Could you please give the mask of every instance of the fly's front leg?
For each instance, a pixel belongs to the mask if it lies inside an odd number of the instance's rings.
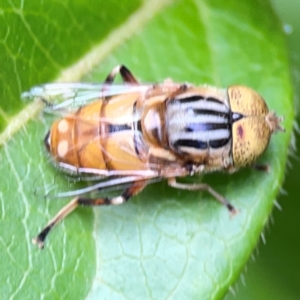
[[[147,185],[147,181],[143,180],[135,182],[129,187],[119,196],[111,198],[101,198],[93,199],[77,197],[73,199],[57,213],[57,215],[52,219],[49,222],[36,237],[31,241],[35,244],[41,249],[43,249],[45,240],[52,228],[56,225],[74,210],[79,206],[90,206],[113,205],[118,205],[127,202],[130,198],[138,193]]]
[[[230,204],[228,200],[218,193],[212,188],[209,185],[205,184],[186,184],[178,183],[175,178],[169,178],[168,181],[169,186],[180,189],[198,191],[205,191],[209,192],[212,196],[222,204],[225,205],[232,215],[236,214],[237,212],[235,208]]]
[[[252,168],[258,171],[262,171],[268,173],[270,169],[269,165],[267,164],[254,164],[253,163]]]
[[[138,82],[128,68],[123,65],[118,65],[113,69],[107,77],[104,83],[109,84],[113,83],[114,80],[117,74],[120,74],[122,78],[125,83],[135,84],[139,84]]]
[[[168,96],[168,101],[173,99],[177,96],[181,94],[187,90],[189,86],[187,85],[189,84],[184,84],[186,83],[182,84],[172,93]]]

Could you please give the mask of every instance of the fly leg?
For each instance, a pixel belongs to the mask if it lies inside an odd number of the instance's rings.
[[[139,84],[138,82],[129,69],[123,65],[118,65],[112,70],[105,80],[105,84],[112,84],[117,74],[120,74],[122,78],[125,83],[135,84]]]
[[[189,86],[187,85],[189,84],[184,83],[182,84],[172,93],[168,96],[168,101],[169,101],[173,99],[177,96],[181,94],[187,90]]]
[[[213,188],[206,184],[188,184],[178,183],[175,178],[169,178],[168,181],[169,186],[176,188],[185,190],[198,191],[205,191],[209,192],[212,196],[222,204],[225,205],[232,215],[236,214],[237,212],[233,205],[230,204],[228,200],[214,190]]]
[[[260,171],[268,173],[270,169],[270,168],[268,164],[254,164],[253,163],[252,168],[258,171]]]
[[[41,249],[45,248],[44,247],[44,242],[49,233],[55,225],[56,225],[74,210],[79,206],[90,206],[113,205],[117,205],[122,204],[126,202],[133,196],[140,192],[147,184],[147,180],[135,181],[131,186],[130,186],[119,196],[111,198],[102,198],[92,199],[88,198],[76,197],[73,199],[57,213],[55,217],[49,221],[49,222],[41,231],[32,241],[35,244]]]

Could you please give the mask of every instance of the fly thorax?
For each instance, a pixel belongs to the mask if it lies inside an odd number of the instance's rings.
[[[231,151],[232,135],[231,131],[232,127],[232,114],[228,105],[226,99],[220,99],[209,96],[196,94],[192,95],[180,95],[168,101],[166,109],[166,124],[169,147],[177,154],[190,160],[196,163],[207,165],[207,169],[219,169],[230,166],[232,163]]]
[[[158,104],[160,105],[154,105],[149,108],[146,109],[142,117],[142,123],[141,121],[143,135],[150,145],[163,148],[165,148],[165,134],[164,127],[165,129],[164,112],[164,105]]]

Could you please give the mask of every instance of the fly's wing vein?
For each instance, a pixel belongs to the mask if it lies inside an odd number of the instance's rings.
[[[101,84],[85,83],[55,83],[51,84],[47,84],[33,87],[28,92],[24,92],[21,96],[22,99],[41,99],[47,104],[45,111],[57,111],[66,110],[73,111],[77,108],[95,102],[93,101],[102,100],[105,98],[124,94],[135,93],[143,93],[147,91],[151,85],[131,85],[129,84],[123,85]]]

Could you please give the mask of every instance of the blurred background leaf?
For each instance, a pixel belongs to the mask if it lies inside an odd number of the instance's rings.
[[[265,231],[265,242],[261,242],[258,248],[254,253],[252,259],[247,265],[245,271],[233,290],[233,295],[226,297],[226,300],[233,299],[237,299],[248,300],[252,299],[295,300],[300,298],[300,275],[299,271],[300,267],[300,222],[299,213],[300,209],[299,192],[300,163],[299,158],[299,110],[300,80],[300,21],[299,16],[300,6],[300,2],[296,0],[271,0],[273,6],[281,20],[283,28],[286,33],[291,62],[291,72],[293,76],[295,91],[295,111],[297,115],[295,123],[295,129],[293,141],[291,149],[292,155],[290,156],[284,185],[281,194],[277,200],[281,206],[281,210],[275,209],[272,214],[271,221]]]
[[[1,234],[1,255],[0,294],[12,299],[64,298],[153,299],[220,299],[235,281],[251,253],[267,220],[282,180],[293,119],[292,93],[287,54],[280,23],[269,4],[261,0],[239,2],[231,0],[223,4],[218,1],[176,1],[167,6],[168,1],[149,1],[144,3],[136,1],[113,2],[77,0],[63,3],[53,1],[49,3],[34,1],[17,5],[3,0],[1,30],[2,34],[1,61],[2,69],[0,81],[1,104],[0,123],[4,133],[0,137],[0,167],[3,175],[0,182]],[[203,178],[241,210],[240,214],[231,220],[227,211],[207,194],[183,192],[168,188],[165,183],[154,184],[127,204],[119,207],[94,209],[94,215],[90,209],[79,209],[52,233],[43,253],[31,245],[30,239],[58,209],[64,205],[65,200],[47,201],[40,195],[50,184],[71,189],[71,184],[49,164],[43,150],[42,139],[50,124],[48,117],[34,117],[39,108],[37,103],[29,105],[20,101],[19,95],[33,85],[54,80],[78,80],[85,74],[84,80],[101,82],[112,68],[119,63],[124,63],[143,81],[160,81],[169,76],[178,81],[188,81],[197,84],[205,83],[221,86],[237,83],[248,85],[259,91],[267,100],[270,107],[286,117],[284,124],[288,132],[274,136],[263,160],[271,165],[271,174],[264,174],[248,169],[233,175],[212,174]]]

